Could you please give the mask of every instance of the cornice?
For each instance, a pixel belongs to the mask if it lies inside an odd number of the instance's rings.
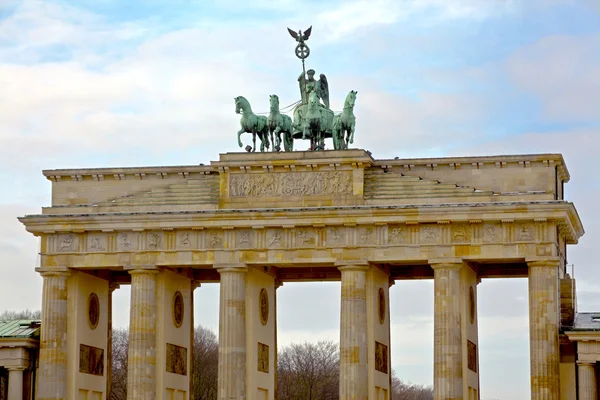
[[[115,224],[121,229],[137,230],[190,228],[219,227],[226,225],[234,227],[279,226],[283,223],[300,226],[311,226],[326,221],[328,225],[361,224],[376,224],[399,223],[414,224],[444,221],[461,222],[480,221],[519,221],[545,219],[558,222],[559,228],[569,243],[575,243],[585,233],[573,203],[561,201],[542,201],[540,202],[516,202],[414,205],[374,206],[345,206],[238,209],[216,209],[193,211],[109,213],[31,215],[19,218],[29,232],[36,234],[73,231],[103,231],[116,229]]]

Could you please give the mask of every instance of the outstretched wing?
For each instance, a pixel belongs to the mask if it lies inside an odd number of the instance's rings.
[[[294,31],[289,28],[287,28],[289,33],[290,33],[290,34],[294,39],[298,40],[298,33]]]
[[[311,34],[312,26],[311,26],[304,32],[303,36],[303,40],[308,40]]]
[[[329,97],[329,88],[327,79],[325,75],[324,74],[320,74],[320,78],[318,82],[317,89],[317,93],[324,103],[327,108],[330,108]]]

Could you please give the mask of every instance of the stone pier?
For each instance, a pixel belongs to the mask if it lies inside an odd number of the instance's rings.
[[[579,400],[597,400],[597,389],[596,368],[596,364],[597,363],[593,362],[577,361],[578,369],[578,388]]]

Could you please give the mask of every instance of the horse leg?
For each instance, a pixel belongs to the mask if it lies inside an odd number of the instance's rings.
[[[242,147],[243,145],[241,141],[241,134],[242,134],[246,131],[243,128],[241,129],[237,132],[238,140],[239,147]]]
[[[354,139],[355,126],[354,124],[350,126],[349,134],[350,138],[349,139],[349,143],[352,144]]]
[[[256,136],[257,136],[255,131],[252,132],[253,136],[253,147],[252,152],[255,152],[256,150]]]
[[[273,132],[276,142],[274,142],[273,152],[274,151],[278,152],[281,151],[281,129],[278,125]]]

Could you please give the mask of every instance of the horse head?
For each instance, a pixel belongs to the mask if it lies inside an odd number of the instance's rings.
[[[355,104],[356,99],[357,91],[351,90],[348,94],[345,100],[344,104],[344,108],[353,108]]]
[[[318,106],[319,102],[319,98],[316,92],[315,91],[311,91],[309,95],[308,104],[308,108],[313,110]]]
[[[235,111],[238,115],[242,112],[246,112],[250,111],[251,113],[251,109],[248,101],[242,96],[239,96],[234,98],[236,107]]]
[[[271,110],[274,111],[279,111],[279,99],[277,95],[273,94],[274,95],[270,95],[270,102]]]

